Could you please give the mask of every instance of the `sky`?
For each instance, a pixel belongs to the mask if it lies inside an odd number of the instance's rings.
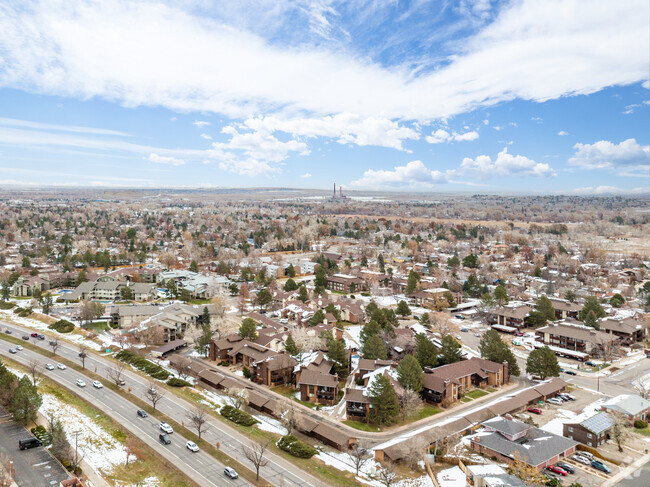
[[[647,0],[528,0],[508,1],[486,0],[347,0],[138,0],[5,0],[0,3],[0,185],[7,187],[38,186],[130,187],[269,187],[330,189],[334,183],[350,190],[600,195],[648,195],[650,186],[650,4]]]

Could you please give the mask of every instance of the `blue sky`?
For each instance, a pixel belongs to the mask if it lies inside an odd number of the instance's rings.
[[[0,3],[0,185],[154,187],[269,186],[329,189],[334,181],[346,188],[408,191],[505,192],[584,194],[648,194],[650,181],[650,8],[647,1],[519,1],[247,0],[239,1],[177,0],[159,1],[23,0]]]

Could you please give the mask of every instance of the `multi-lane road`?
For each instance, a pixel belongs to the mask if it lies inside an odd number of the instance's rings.
[[[213,486],[218,485],[248,485],[243,479],[232,481],[223,475],[223,465],[205,452],[193,453],[185,448],[186,440],[176,433],[172,434],[172,445],[164,446],[158,440],[158,421],[152,418],[143,419],[136,416],[137,406],[107,387],[97,391],[91,385],[92,379],[76,371],[56,369],[52,371],[43,370],[47,375],[65,387],[76,390],[82,397],[116,419],[127,429],[145,441],[175,464],[199,485]],[[260,476],[273,485],[286,486],[317,487],[325,484],[277,455],[267,451],[268,464],[260,468]],[[234,428],[214,418],[209,418],[209,429],[201,436],[213,445],[217,443],[222,451],[243,465],[252,466],[245,456],[244,447],[250,445],[250,440]],[[156,406],[158,410],[180,423],[186,420],[186,415],[195,405],[169,392]],[[56,361],[26,349],[10,356],[8,350],[15,345],[0,339],[0,353],[24,364],[35,358],[43,364]],[[85,363],[86,368],[101,376],[108,382],[108,371],[115,363],[89,351]],[[130,388],[133,395],[143,399],[149,381],[132,371],[125,370],[126,388]],[[79,364],[79,348],[61,340],[56,354]],[[9,328],[15,337],[31,334],[32,330],[0,320],[1,329]],[[32,344],[49,351],[47,340],[29,339]],[[82,377],[87,383],[87,388],[79,388],[75,382]]]

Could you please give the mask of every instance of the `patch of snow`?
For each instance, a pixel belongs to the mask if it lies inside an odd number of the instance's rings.
[[[467,482],[465,473],[457,466],[443,470],[439,472],[436,476],[438,483],[440,487],[465,487]]]
[[[263,415],[253,415],[254,418],[260,422],[257,425],[257,427],[262,430],[271,432],[279,434],[283,436],[288,434],[288,430],[277,420]]]

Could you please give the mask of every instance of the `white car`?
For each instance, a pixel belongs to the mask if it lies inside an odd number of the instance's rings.
[[[23,347],[20,345],[18,345],[14,348],[17,348],[15,349],[19,351],[23,350]]]
[[[103,388],[103,384],[100,381],[96,380],[91,384],[96,388],[99,389]]]
[[[557,405],[562,405],[563,403],[563,401],[557,398],[550,398],[546,400],[548,401],[546,402]]]
[[[65,370],[67,368],[65,364],[59,363],[58,365],[57,363],[57,368],[61,370]]]
[[[571,458],[575,461],[585,465],[591,465],[591,461],[588,459],[580,455],[577,455],[577,454],[572,457]]]
[[[81,380],[83,379],[78,379],[77,382],[76,382],[79,387],[85,387],[86,385],[85,381]]]
[[[199,450],[199,448],[197,444],[191,441],[187,441],[186,446],[187,448],[193,452],[198,452]]]
[[[173,430],[171,426],[165,422],[161,422],[159,425],[160,430],[164,432],[164,433],[171,434],[173,433]]]
[[[54,370],[55,366],[50,363],[47,363],[45,366],[46,369],[49,370]]]

